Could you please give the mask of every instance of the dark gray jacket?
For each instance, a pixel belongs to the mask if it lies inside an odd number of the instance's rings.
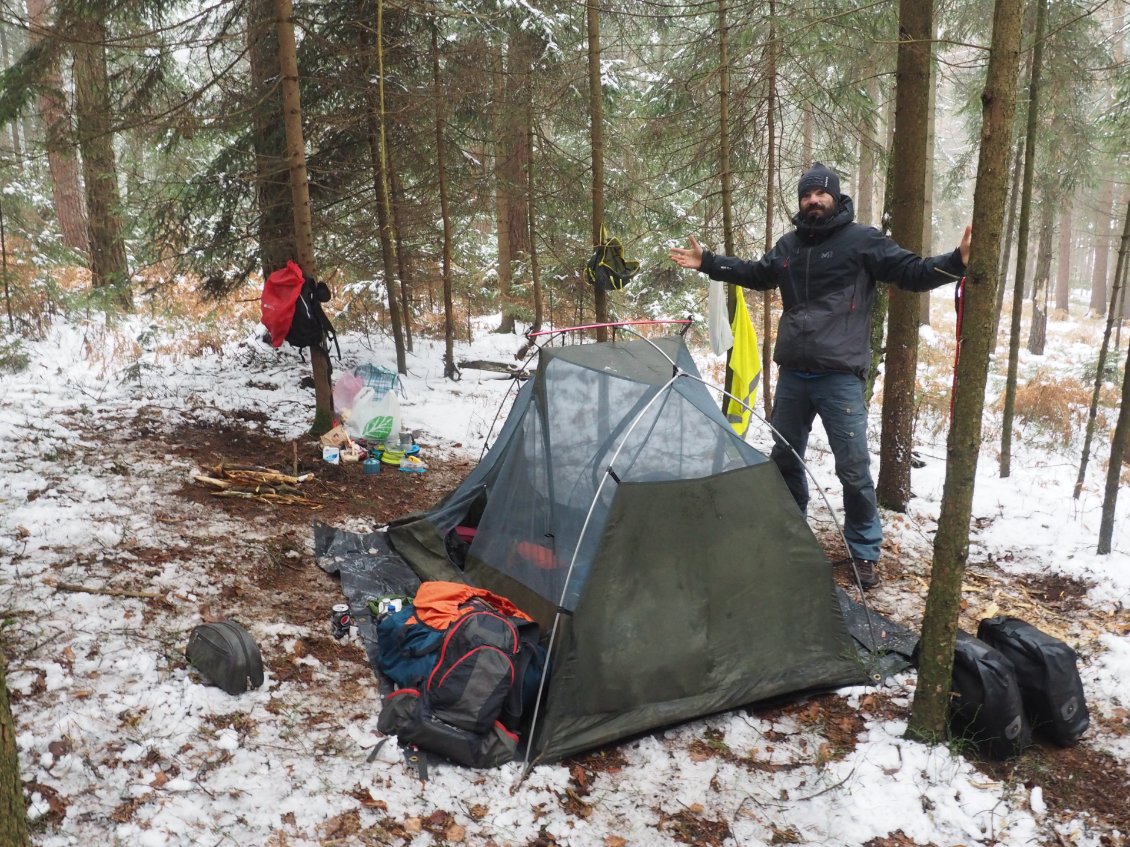
[[[834,216],[820,225],[811,225],[799,214],[792,219],[797,228],[783,237],[756,262],[704,252],[700,270],[715,279],[757,290],[781,289],[783,307],[773,357],[779,367],[815,373],[850,372],[865,379],[870,365],[870,311],[877,280],[890,282],[905,290],[923,292],[957,280],[965,273],[959,250],[926,259],[906,250],[874,228],[855,223],[852,199],[842,193]]]

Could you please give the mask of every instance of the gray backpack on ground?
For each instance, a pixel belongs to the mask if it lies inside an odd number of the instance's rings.
[[[196,668],[207,682],[235,695],[261,686],[264,680],[263,663],[258,645],[245,628],[236,622],[229,620],[198,625],[192,630],[185,652],[186,659]]]

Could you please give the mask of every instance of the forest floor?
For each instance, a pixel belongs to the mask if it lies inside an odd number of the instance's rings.
[[[181,360],[166,370],[143,370],[127,385],[68,372],[51,357],[11,382],[0,408],[10,438],[0,444],[0,492],[11,505],[1,536],[0,607],[26,787],[32,797],[34,844],[58,847],[94,842],[163,845],[249,843],[280,847],[340,844],[568,845],[830,843],[884,847],[951,847],[956,844],[1126,846],[1130,837],[1130,771],[1117,753],[1130,737],[1130,717],[1121,694],[1095,702],[1090,729],[1077,746],[1063,749],[1039,744],[1007,763],[975,760],[972,746],[925,749],[900,737],[911,705],[914,675],[901,675],[888,686],[859,688],[713,716],[540,768],[516,785],[517,762],[491,773],[439,767],[424,787],[389,745],[376,760],[377,683],[359,640],[331,637],[330,607],[344,600],[340,585],[313,560],[314,521],[361,533],[434,505],[474,469],[474,453],[462,445],[485,440],[503,383],[462,380],[456,407],[445,381],[424,368],[440,355],[418,358],[406,401],[407,420],[436,427],[417,435],[428,472],[364,474],[359,463],[326,464],[316,439],[274,435],[283,416],[308,414],[305,396],[288,385],[295,363],[239,346],[237,362]],[[1014,613],[1074,645],[1091,673],[1112,650],[1101,639],[1130,635],[1130,611],[1123,602],[1089,601],[1088,585],[1049,566],[1045,509],[1065,509],[1062,499],[1038,499],[1001,538],[988,538],[1013,512],[995,505],[978,512],[963,589],[962,628],[997,613]],[[887,514],[881,585],[865,597],[873,610],[917,630],[928,588],[934,503],[923,496],[909,515]],[[246,623],[260,644],[269,679],[260,690],[233,697],[204,684],[183,656],[191,626],[228,617]],[[193,478],[222,465],[311,473],[302,505],[220,496]],[[814,510],[810,521],[833,564],[842,557],[843,543],[825,514]],[[993,490],[994,497],[1023,499],[1020,485]],[[848,569],[838,565],[833,576],[850,591]],[[1010,567],[1010,549],[1035,558]],[[1042,463],[1026,484],[1044,486]],[[459,417],[459,433],[439,428]]]
[[[312,632],[289,651],[264,652],[264,660],[276,680],[319,685],[303,657],[312,656],[336,681],[321,695],[325,708],[307,715],[310,722],[324,721],[327,712],[359,717],[375,703],[375,679],[361,649],[330,637],[329,608],[343,599],[336,581],[317,567],[312,558],[312,521],[364,532],[404,514],[427,509],[458,484],[474,465],[467,459],[422,445],[429,464],[424,475],[385,472],[365,476],[357,463],[330,465],[321,460],[320,447],[311,439],[287,441],[263,432],[253,414],[222,422],[183,423],[171,432],[145,425],[145,409],[121,427],[88,427],[85,447],[117,460],[123,475],[147,457],[162,457],[177,496],[163,499],[152,520],[171,525],[188,519],[203,525],[249,528],[246,536],[232,530],[223,537],[193,539],[193,548],[219,551],[210,578],[220,589],[199,609],[203,618],[290,623]],[[975,761],[978,768],[995,780],[1040,787],[1050,812],[1065,819],[1085,817],[1100,831],[1130,834],[1130,777],[1120,763],[1084,740],[1072,749],[1039,746],[1011,762]],[[1063,577],[1018,579],[1015,574],[1004,575],[992,562],[971,562],[965,581],[974,594],[990,585],[1008,592],[1011,604],[1030,608],[1037,624],[1052,632],[1130,631],[1130,609],[1110,616],[1080,602],[1086,587]],[[220,464],[262,466],[286,472],[316,472],[305,493],[317,506],[277,505],[260,500],[218,497],[183,474],[186,464],[206,470]],[[896,551],[884,559],[884,584],[867,599],[877,611],[912,626],[921,616],[929,563],[908,559]],[[805,725],[818,727],[834,749],[850,750],[865,723],[862,714],[837,695],[826,695],[754,712],[762,717],[773,712],[790,714]],[[567,761],[574,785],[574,813],[584,816],[586,787],[598,773],[616,771],[620,757],[615,746]],[[192,553],[167,547],[134,551],[135,561],[120,564],[136,573],[159,572],[166,563]],[[720,844],[726,834],[689,818],[681,823],[685,844]],[[877,690],[867,703],[872,713],[891,717],[907,708]],[[1091,715],[1104,733],[1127,734],[1130,724],[1125,713],[1112,719]],[[897,833],[869,842],[869,847],[898,847],[915,843]],[[227,520],[211,521],[190,517],[199,510],[223,512]],[[962,627],[975,631],[977,614],[969,607]],[[726,754],[704,742],[697,753],[705,757]],[[146,616],[160,616],[163,600],[150,600]],[[824,537],[830,559],[837,560],[838,541]],[[847,569],[836,567],[836,580],[848,587]],[[128,819],[131,809],[123,805],[114,820]],[[349,822],[342,821],[338,837],[348,837]],[[1102,843],[1120,844],[1115,834]],[[65,808],[65,798],[58,798],[60,814]]]

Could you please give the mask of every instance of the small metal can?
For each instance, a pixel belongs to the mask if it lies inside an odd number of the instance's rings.
[[[340,640],[348,635],[353,621],[348,604],[336,604],[332,607],[331,614],[331,634],[335,639]]]

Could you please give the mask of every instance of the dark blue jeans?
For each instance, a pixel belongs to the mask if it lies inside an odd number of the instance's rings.
[[[792,451],[803,460],[814,418],[818,413],[826,431],[835,461],[835,470],[843,488],[844,532],[851,556],[877,561],[880,553],[882,530],[871,472],[866,433],[867,417],[863,380],[848,373],[828,373],[810,377],[800,376],[794,371],[782,369],[778,376],[771,423],[792,449],[784,446],[776,435],[771,457],[780,470],[785,482],[802,512],[806,511],[809,495],[807,473]]]

